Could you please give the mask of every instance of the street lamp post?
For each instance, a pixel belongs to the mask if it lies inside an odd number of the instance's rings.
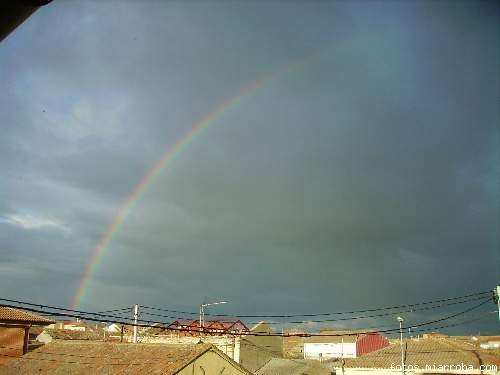
[[[204,326],[204,308],[208,306],[223,304],[228,303],[225,301],[217,301],[219,302],[205,303],[204,303],[200,305],[199,318],[200,332],[203,332]]]
[[[402,324],[404,321],[405,320],[401,317],[397,317],[398,323],[399,321],[400,331],[400,340],[401,358],[401,367],[402,375],[406,374],[405,373],[404,357],[403,346],[403,333]]]

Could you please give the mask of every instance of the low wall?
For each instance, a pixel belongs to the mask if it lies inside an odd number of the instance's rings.
[[[200,342],[212,344],[235,361],[239,363],[240,361],[240,338],[232,336],[191,336],[169,335],[154,335],[150,336],[140,336],[140,343],[152,343],[176,345],[192,345]]]

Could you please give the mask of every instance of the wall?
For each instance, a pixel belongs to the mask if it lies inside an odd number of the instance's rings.
[[[299,359],[304,358],[303,350],[303,346],[305,341],[305,337],[295,336],[285,336],[283,339],[283,354],[284,358]],[[284,333],[295,334],[301,334],[305,331],[296,330],[291,330]]]
[[[154,336],[144,336],[140,338],[140,343],[160,343],[178,345],[182,345],[197,344],[200,340],[204,343],[208,343],[212,344],[236,362],[240,362],[240,343],[241,341],[239,337],[229,336],[205,336],[201,337],[191,336],[169,335],[158,335]]]
[[[240,364],[249,370],[253,372],[259,369],[267,363],[272,358],[283,358],[282,345],[282,337],[262,337],[248,336],[241,339],[241,345]]]
[[[356,343],[304,343],[304,358],[307,359],[334,358],[356,358]]]
[[[248,374],[214,351],[208,351],[177,373],[179,375],[246,375]]]
[[[0,327],[0,364],[9,361],[13,357],[18,357],[23,354],[24,336],[25,332],[24,328],[10,328]]]

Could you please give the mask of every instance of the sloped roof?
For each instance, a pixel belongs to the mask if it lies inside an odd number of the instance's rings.
[[[278,358],[273,358],[257,371],[256,370],[256,375],[300,375],[304,374],[313,375],[329,375],[332,373],[326,368],[321,366],[318,361],[308,360],[297,360]]]
[[[249,331],[248,327],[239,319],[235,317],[224,317],[224,319],[217,319],[213,318],[204,320],[204,330],[210,331],[211,329],[216,330],[222,329],[228,331],[234,330],[235,331]],[[175,330],[178,326],[185,327],[194,331],[199,329],[200,325],[199,319],[186,320],[182,319],[178,319],[169,324],[165,329],[170,329]]]
[[[177,319],[170,324],[170,326],[189,326],[200,321],[197,319]]]
[[[54,321],[38,315],[23,310],[2,306],[0,306],[0,323],[17,324],[22,324],[45,325],[49,325],[54,323]]]
[[[456,365],[462,363],[467,366],[472,366],[476,369],[482,364],[495,364],[500,367],[500,358],[493,356],[485,351],[465,346],[448,339],[444,339],[428,338],[428,339],[410,340],[404,341],[405,355],[405,365],[423,368],[427,365]],[[349,359],[345,359],[344,366],[350,368],[372,368],[385,369],[390,368],[392,364],[398,365],[401,361],[401,352],[399,343],[395,343],[387,347],[378,351],[368,353],[358,358]],[[337,360],[330,363],[335,363],[334,367],[341,367],[342,360]]]
[[[43,331],[50,336],[55,340],[87,340],[102,341],[104,336],[102,332],[96,331],[82,331],[62,329],[51,329]]]
[[[227,360],[232,362],[236,367],[241,368],[244,373],[249,373],[211,345],[206,344],[186,345],[140,344],[93,342],[55,341],[9,362],[2,369],[2,374],[38,374],[65,375],[71,373],[91,373],[97,375],[103,375],[126,374],[130,375],[143,374],[152,374],[173,375],[197,358],[206,352],[212,350],[218,353]]]
[[[250,331],[253,333],[271,333],[273,332],[273,328],[272,327],[268,322],[264,321],[260,321],[251,328]]]

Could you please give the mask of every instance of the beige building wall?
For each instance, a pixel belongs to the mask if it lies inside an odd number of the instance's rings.
[[[229,357],[239,364],[240,360],[240,344],[241,340],[240,337],[230,336],[205,336],[201,337],[193,336],[167,335],[158,335],[154,336],[144,336],[140,338],[140,343],[152,343],[159,344],[157,343],[176,345],[190,345],[199,343],[201,341],[204,343],[212,344]]]
[[[2,362],[6,362],[12,358],[18,357],[23,355],[24,338],[25,332],[24,328],[14,328],[0,327],[0,365]]]
[[[240,364],[250,371],[254,372],[263,366],[272,358],[283,358],[283,338],[276,336],[256,336],[248,335],[241,338],[240,353]],[[251,333],[262,334],[268,334],[273,332],[272,327],[263,321],[251,329]]]
[[[283,339],[283,352],[284,358],[299,359],[304,358],[303,350],[305,339],[304,337],[296,336],[285,336]],[[301,334],[305,331],[297,330],[291,330],[284,333],[295,334]]]
[[[240,364],[251,371],[255,371],[263,366],[272,358],[283,358],[282,343],[282,337],[269,337],[247,336],[241,340],[240,353]]]
[[[216,352],[212,350],[205,353],[177,373],[179,375],[248,375],[248,373]]]

